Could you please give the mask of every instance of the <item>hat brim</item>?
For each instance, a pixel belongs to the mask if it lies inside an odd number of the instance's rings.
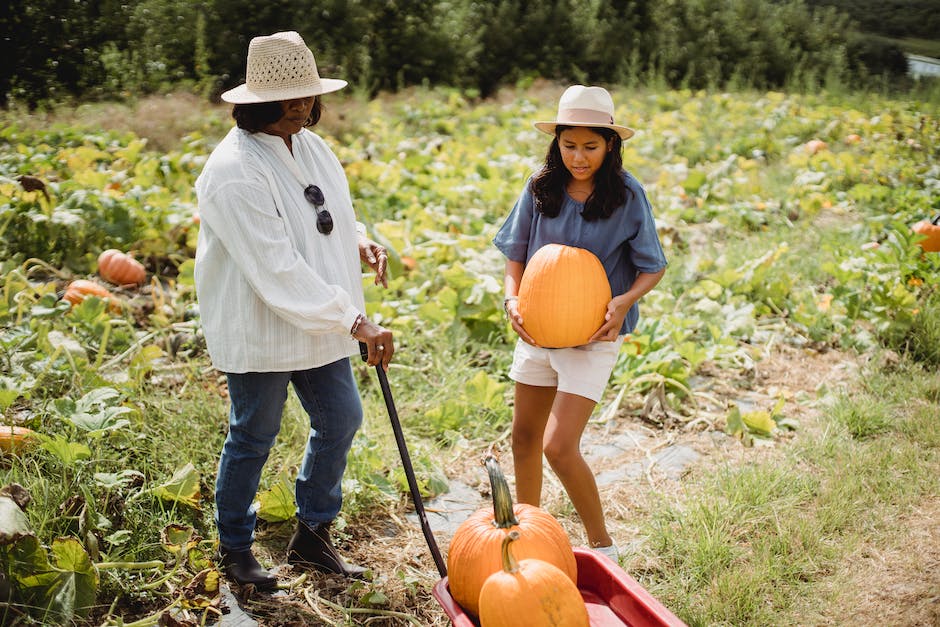
[[[573,127],[606,128],[615,131],[623,141],[630,138],[635,134],[634,130],[627,127],[613,124],[589,123],[571,123],[552,121],[543,121],[534,123],[535,128],[544,133],[555,136],[556,127],[560,125]]]
[[[250,104],[281,101],[320,95],[337,91],[347,86],[347,81],[340,79],[320,78],[318,84],[307,86],[263,91],[250,89],[247,84],[240,85],[221,94],[221,99],[226,102],[234,104]]]

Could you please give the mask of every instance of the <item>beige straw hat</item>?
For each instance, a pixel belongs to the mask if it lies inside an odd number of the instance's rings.
[[[314,56],[298,33],[290,31],[252,38],[249,45],[246,74],[246,83],[222,93],[221,100],[236,104],[245,104],[280,101],[313,96],[337,91],[348,85],[346,80],[323,78],[319,76]]]
[[[566,89],[560,98],[556,120],[536,122],[535,127],[539,130],[554,136],[557,125],[584,127],[600,127],[614,130],[624,140],[628,139],[634,135],[634,131],[627,127],[614,124],[614,106],[611,96],[607,90],[601,87],[593,86],[575,85]]]

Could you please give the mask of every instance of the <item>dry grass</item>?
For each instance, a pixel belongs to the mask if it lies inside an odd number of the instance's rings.
[[[229,109],[225,104],[212,104],[205,99],[190,93],[177,92],[164,95],[151,95],[124,102],[88,103],[76,107],[62,106],[49,110],[42,110],[30,113],[15,111],[10,114],[11,119],[28,128],[46,128],[57,125],[67,125],[96,130],[111,131],[121,133],[129,132],[147,140],[149,150],[164,152],[178,148],[183,137],[195,131],[202,131],[218,125],[227,118]]]

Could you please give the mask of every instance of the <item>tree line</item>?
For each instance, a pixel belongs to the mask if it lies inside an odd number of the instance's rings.
[[[315,52],[322,75],[343,77],[370,94],[421,84],[450,85],[488,95],[501,86],[537,77],[574,82],[631,85],[655,83],[673,87],[748,87],[760,89],[814,89],[831,84],[852,85],[871,77],[899,80],[907,69],[903,55],[890,45],[873,46],[854,34],[854,20],[834,6],[812,6],[801,0],[659,0],[655,2],[623,0],[316,0],[310,2],[221,0],[8,0],[6,12],[0,15],[0,92],[3,104],[24,103],[34,107],[53,100],[110,98],[148,93],[186,86],[213,96],[243,80],[247,44],[252,36],[283,30],[298,30]]]
[[[852,17],[863,31],[870,32],[892,37],[914,37],[928,39],[937,39],[940,35],[940,0],[809,0],[810,5],[829,6],[834,7]]]

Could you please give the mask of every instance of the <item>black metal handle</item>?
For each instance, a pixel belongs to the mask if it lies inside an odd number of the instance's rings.
[[[427,543],[438,571],[442,578],[447,575],[446,564],[439,549],[428,521],[414,471],[390,388],[386,372],[380,364],[375,367],[377,373],[385,402],[387,408],[412,499]],[[368,348],[365,343],[359,342],[360,354],[364,362],[368,357]]]

